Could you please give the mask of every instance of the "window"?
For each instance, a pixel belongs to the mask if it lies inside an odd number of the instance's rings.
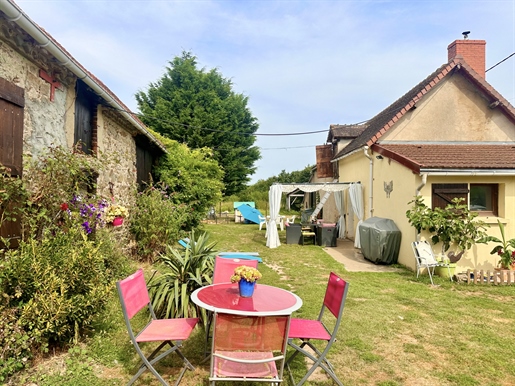
[[[470,211],[476,211],[483,215],[491,215],[498,216],[497,208],[498,209],[498,184],[470,184]]]
[[[451,203],[454,198],[463,198],[465,203],[469,205],[469,210],[477,212],[481,215],[489,215],[498,216],[498,184],[464,184],[432,184],[432,208],[444,208]]]

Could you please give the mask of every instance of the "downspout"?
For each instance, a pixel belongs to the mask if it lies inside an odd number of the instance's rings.
[[[420,194],[421,189],[426,185],[427,181],[427,173],[424,173],[420,176],[422,177],[422,181],[421,183],[416,189],[415,197],[418,197]],[[415,228],[415,239],[416,241],[420,241],[420,234]]]
[[[127,112],[125,107],[112,97],[108,91],[86,72],[78,62],[46,36],[39,26],[36,24],[9,0],[0,0],[0,10],[6,14],[8,20],[17,24],[23,29],[42,47],[55,57],[60,64],[70,70],[78,78],[82,80],[112,107],[117,110],[130,122],[144,132],[151,141],[166,153],[166,150],[143,125],[136,120],[131,113]]]
[[[373,160],[372,158],[368,152],[369,148],[368,146],[363,146],[364,154],[369,160],[369,187],[370,185],[369,192],[370,190],[369,197],[369,217],[373,217],[373,210],[374,212],[373,205]]]
[[[424,173],[420,176],[422,177],[422,181],[420,185],[417,187],[415,195],[416,197],[421,194],[420,193],[421,189],[426,185],[427,181],[427,173]]]

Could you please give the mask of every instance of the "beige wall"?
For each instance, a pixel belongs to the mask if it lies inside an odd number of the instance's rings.
[[[490,109],[487,101],[464,77],[457,73],[439,84],[420,102],[380,139],[380,143],[397,142],[448,142],[477,141],[482,142],[515,141],[514,125],[497,109]],[[417,188],[421,186],[422,178],[400,164],[385,157],[381,161],[375,158],[376,154],[370,152],[373,168],[373,183],[370,187],[370,162],[361,150],[338,161],[340,182],[362,181],[365,219],[373,216],[392,219],[400,230],[402,238],[398,262],[414,270],[416,266],[410,243],[416,239],[416,231],[409,224],[405,214],[409,207],[408,203],[414,199]],[[506,235],[508,239],[515,238],[515,177],[487,176],[454,177],[450,176],[429,176],[421,194],[427,206],[431,206],[431,183],[499,183],[499,219],[506,225]],[[489,254],[495,244],[476,245],[462,257],[458,264],[457,272],[463,271],[469,268],[491,270],[497,265],[498,257]],[[496,217],[482,217],[489,226],[489,233],[500,238]],[[393,182],[393,190],[388,198],[383,184]],[[358,220],[351,212],[349,205],[346,213],[353,218],[348,220],[356,225]],[[442,246],[435,246],[434,251],[440,251]],[[349,235],[352,239],[355,235],[349,230]],[[370,195],[372,191],[372,208],[370,204]],[[422,233],[422,238],[429,236]]]
[[[498,108],[492,109],[488,107],[489,102],[462,76],[458,73],[441,82],[427,94],[421,102],[417,103],[417,108],[413,109],[402,117],[396,125],[380,138],[380,143],[387,143],[393,141],[412,141],[416,142],[427,141],[445,142],[477,141],[481,142],[500,141],[515,141],[515,131],[513,125]]]

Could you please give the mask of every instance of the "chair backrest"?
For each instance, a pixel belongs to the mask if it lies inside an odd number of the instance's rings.
[[[260,352],[275,351],[283,351],[287,342],[287,333],[289,325],[289,315],[281,316],[249,316],[217,313],[215,317],[213,339],[213,350],[232,351],[256,351]]]
[[[288,343],[288,334],[290,322],[290,315],[266,315],[256,316],[234,315],[215,312],[212,345],[211,375],[210,380],[217,379],[216,377],[230,377],[232,381],[265,381],[270,382],[274,380],[282,381]]]
[[[116,283],[123,311],[129,320],[142,309],[149,306],[150,300],[142,269],[138,269],[135,273],[124,279]]]
[[[324,298],[323,306],[329,310],[337,319],[339,324],[342,315],[345,302],[349,286],[347,282],[331,271],[328,281]],[[321,314],[319,318],[320,320],[323,313],[323,308]]]
[[[427,241],[416,241],[412,243],[412,247],[420,265],[430,265],[437,264],[437,262],[432,249],[430,245]]]
[[[215,259],[214,270],[212,284],[225,283],[230,282],[231,277],[234,273],[234,269],[240,266],[249,266],[254,268],[258,267],[258,260],[249,260],[237,258],[231,258],[216,256]]]

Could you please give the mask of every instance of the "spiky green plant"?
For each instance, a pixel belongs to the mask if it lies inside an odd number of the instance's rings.
[[[189,247],[179,250],[167,244],[166,252],[159,255],[157,262],[159,270],[155,271],[148,283],[150,297],[155,311],[158,318],[191,317],[198,317],[203,324],[206,320],[206,311],[196,306],[191,300],[191,294],[200,287],[211,284],[213,272],[215,251],[214,250],[216,243],[210,243],[208,234],[203,232],[197,238],[193,230],[191,234]]]

